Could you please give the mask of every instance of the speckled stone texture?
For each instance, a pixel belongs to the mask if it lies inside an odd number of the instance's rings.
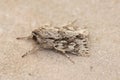
[[[0,0],[0,80],[120,80],[120,26],[120,1],[118,0]],[[43,25],[52,23],[53,26],[58,26],[65,25],[74,20],[77,19],[77,24],[81,27],[85,26],[89,29],[90,35],[90,50],[91,56],[89,57],[79,57],[72,55],[70,55],[72,59],[77,63],[73,64],[66,59],[63,55],[58,54],[55,52],[47,50],[40,50],[33,54],[31,54],[25,57],[26,58],[21,58],[21,56],[31,49],[33,48],[33,44],[29,41],[24,40],[20,41],[16,40],[16,37],[24,36],[28,35],[35,29]]]

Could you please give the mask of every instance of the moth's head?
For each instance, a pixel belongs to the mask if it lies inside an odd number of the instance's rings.
[[[32,34],[33,38],[32,36],[33,40],[37,41],[37,40],[39,36],[39,32],[35,30],[31,32],[33,33]]]

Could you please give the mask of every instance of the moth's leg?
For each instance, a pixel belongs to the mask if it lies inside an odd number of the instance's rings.
[[[41,49],[37,46],[35,46],[35,48],[34,46],[32,50],[30,50],[23,55],[22,54],[22,58],[23,58],[28,55],[32,53],[36,53],[35,52],[39,50],[37,49]]]
[[[66,28],[68,26],[72,26],[76,23],[77,19],[74,20],[66,25]]]
[[[70,60],[71,63],[72,61],[73,65],[75,63],[65,51],[61,49],[59,49],[56,47],[54,47],[55,49],[56,50],[60,52],[62,53],[60,54],[62,54]]]
[[[76,19],[67,25],[71,26],[74,25],[76,23],[77,19]]]
[[[74,65],[75,63],[70,57],[67,53],[63,53],[63,55],[65,55]]]
[[[15,39],[19,40],[24,39],[29,40],[27,39],[32,39],[32,35],[25,37],[18,37]]]
[[[43,26],[47,27],[48,27],[48,28],[53,26],[53,22],[50,22],[50,23]]]
[[[77,19],[75,19],[75,20],[64,26],[63,27],[64,29],[71,30],[75,29],[76,31],[77,28],[78,27],[73,25],[76,23]]]

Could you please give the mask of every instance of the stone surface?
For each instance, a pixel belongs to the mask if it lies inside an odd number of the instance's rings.
[[[119,80],[120,78],[120,57],[119,59],[120,53],[120,15],[119,17],[120,11],[120,1],[118,0],[63,0],[0,0],[0,80],[55,80]],[[91,56],[89,57],[82,57],[72,56],[70,55],[72,59],[77,63],[73,64],[71,63],[62,55],[58,54],[55,52],[47,50],[41,50],[24,58],[21,58],[22,55],[28,51],[33,48],[33,46],[31,42],[25,41],[20,41],[16,40],[16,37],[30,35],[31,31],[45,24],[50,24],[51,22],[53,26],[58,26],[65,25],[74,20],[76,19],[78,20],[78,24],[80,27],[84,26],[88,28],[90,33],[90,50]]]

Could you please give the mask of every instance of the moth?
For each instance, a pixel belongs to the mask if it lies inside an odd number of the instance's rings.
[[[80,29],[79,26],[74,26],[73,24],[75,23],[73,22],[69,24],[64,26],[58,27],[46,26],[46,25],[32,31],[32,34],[28,37],[19,37],[16,39],[22,39],[24,38],[31,39],[39,45],[39,47],[43,48],[44,49],[48,49],[57,51],[61,53],[67,57],[73,64],[75,62],[70,58],[69,54],[72,54],[78,56],[89,56],[89,48],[88,44],[89,34],[88,30],[84,29]],[[27,53],[22,56],[23,57],[27,55],[27,54]],[[35,49],[31,50],[32,51]]]

